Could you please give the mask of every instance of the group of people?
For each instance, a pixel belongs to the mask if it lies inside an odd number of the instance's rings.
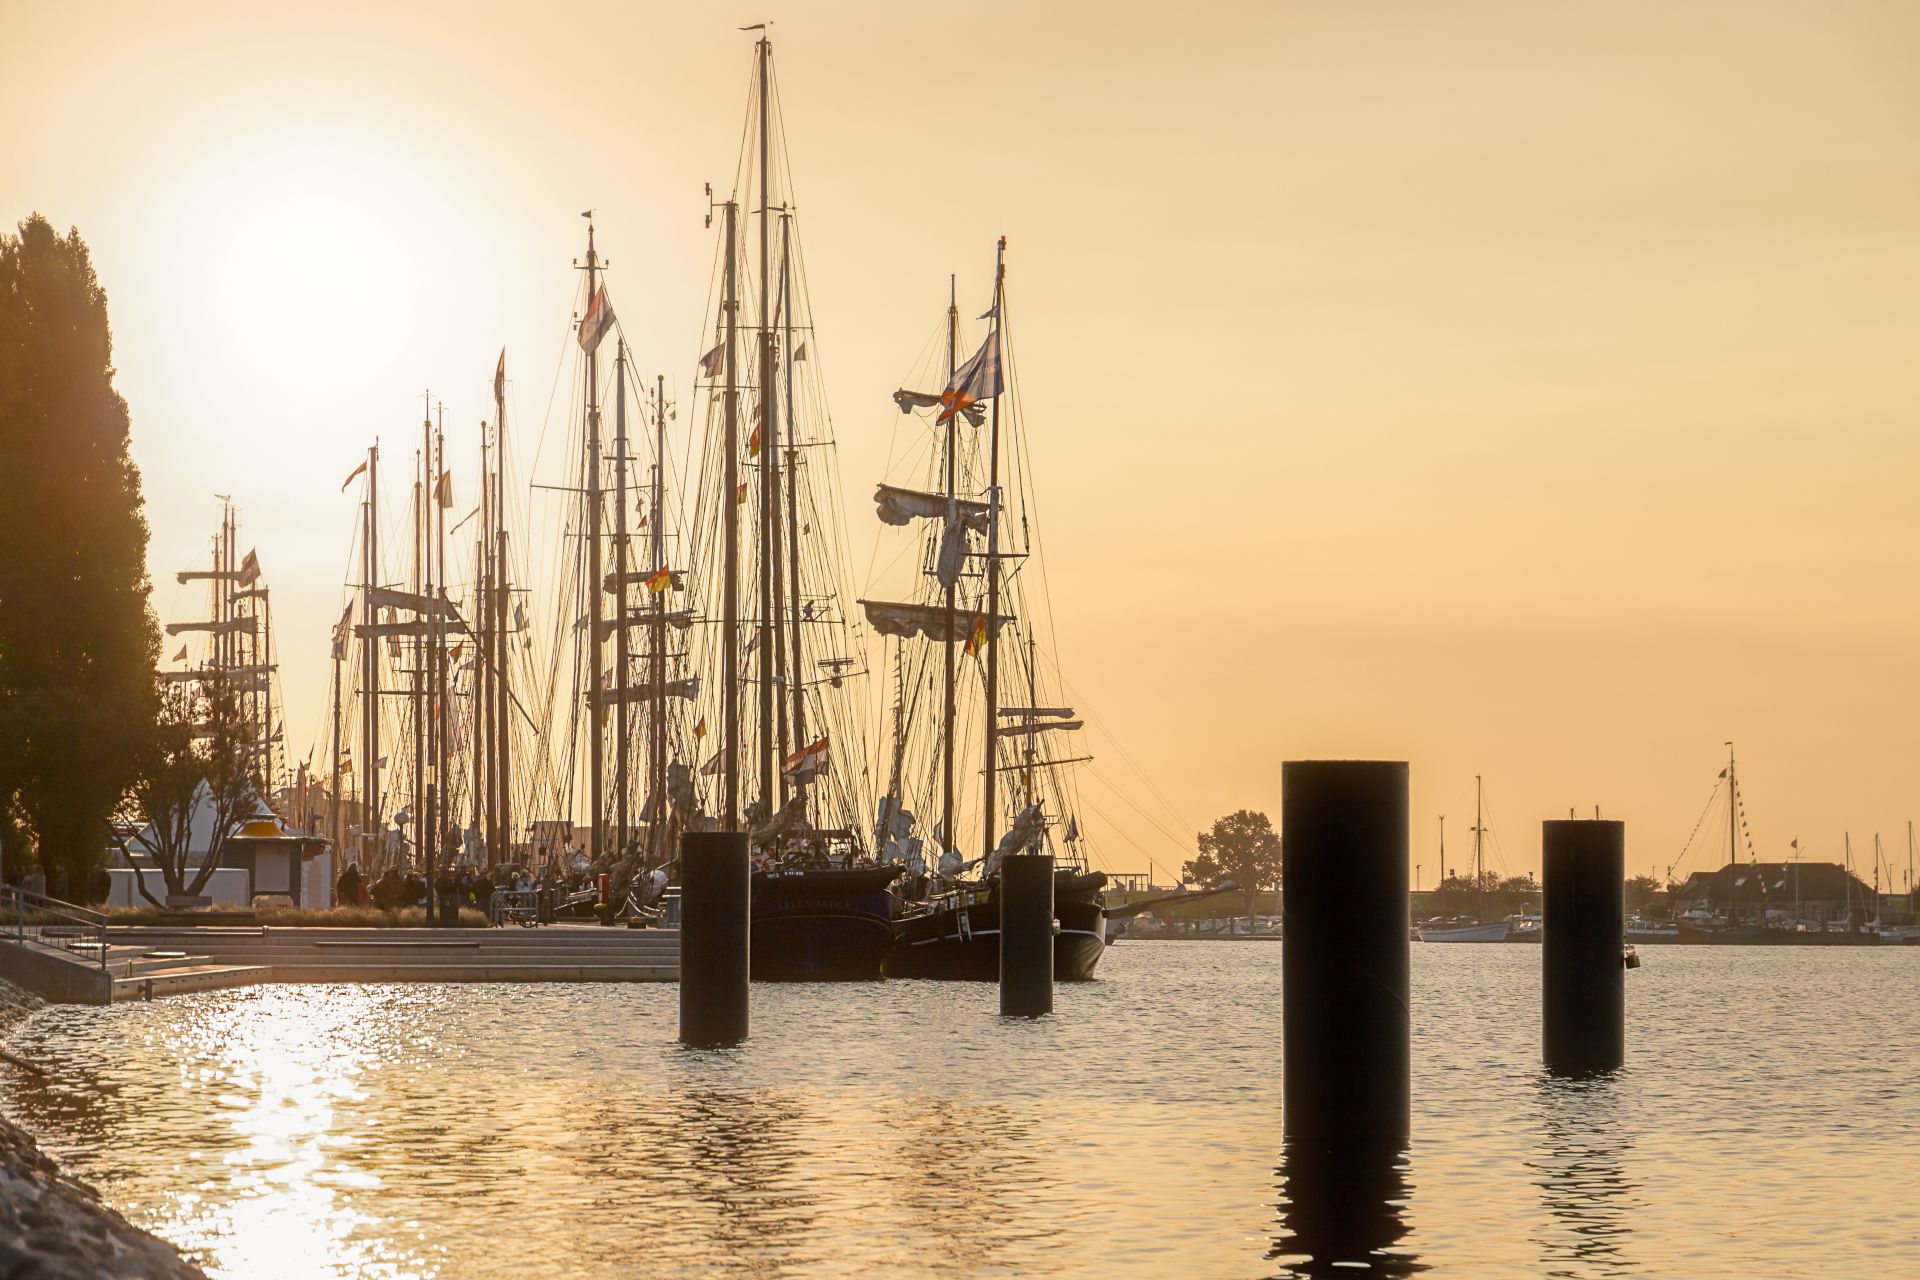
[[[503,888],[530,892],[533,883],[523,870],[506,866],[494,873],[465,866],[446,865],[437,873],[433,886],[434,903],[450,923],[460,910],[474,910],[493,915],[496,890]],[[335,902],[339,905],[371,906],[388,912],[427,905],[429,889],[423,876],[417,873],[402,874],[397,868],[389,868],[379,879],[369,881],[363,876],[357,862],[350,862],[335,882]]]

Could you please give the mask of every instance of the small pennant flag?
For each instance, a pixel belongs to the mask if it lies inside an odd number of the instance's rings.
[[[607,299],[605,287],[601,286],[595,293],[578,327],[578,340],[581,347],[590,353],[596,350],[601,340],[614,324],[614,315]]]
[[[747,482],[742,482],[737,486],[736,493],[736,504],[744,504],[747,496],[748,485]]]
[[[368,465],[367,460],[362,460],[358,466],[351,472],[341,486],[341,492],[344,493],[349,485],[359,476],[367,471]]]
[[[936,425],[943,425],[977,401],[1000,395],[1002,388],[998,333],[997,326],[988,336],[980,350],[963,366],[956,371],[950,383],[940,396],[941,410],[936,419]]]
[[[188,653],[187,645],[183,645],[179,652],[170,660],[174,662],[182,662],[186,661]]]
[[[340,766],[340,771],[344,774],[353,772],[353,763],[351,757],[343,757]]]
[[[388,757],[382,756],[378,759],[376,767],[379,768],[383,768],[387,767],[388,761]]]
[[[703,715],[697,722],[694,728],[694,735],[697,741],[703,739],[707,734],[707,723],[706,719]]]
[[[793,362],[801,362],[807,360],[807,350],[806,345],[803,341],[795,347],[792,357]]]
[[[258,580],[260,573],[260,567],[255,550],[250,549],[242,561],[239,571],[240,576],[239,580],[241,587],[249,586]]]
[[[967,641],[964,648],[964,653],[968,656],[973,656],[985,645],[987,637],[987,629],[984,615],[976,615]]]
[[[436,500],[442,509],[450,509],[454,504],[451,473],[442,471],[436,485]]]
[[[493,390],[496,403],[504,400],[504,386],[506,374],[505,365],[505,349],[503,345],[498,361],[494,378]]]
[[[725,351],[724,344],[719,344],[702,356],[699,363],[701,371],[706,377],[718,377],[723,372]]]
[[[704,776],[717,776],[721,770],[722,752],[716,752],[712,758],[703,766],[701,771]]]
[[[657,595],[668,590],[671,586],[671,573],[668,568],[662,567],[647,577],[644,582],[646,589],[650,595]]]
[[[761,426],[756,423],[747,443],[749,457],[757,457],[760,452],[762,435]]]

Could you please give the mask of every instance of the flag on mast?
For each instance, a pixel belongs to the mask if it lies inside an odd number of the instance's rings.
[[[700,358],[701,372],[708,377],[717,377],[723,372],[725,350],[724,343],[716,346]]]
[[[662,567],[647,577],[644,582],[646,589],[650,595],[657,595],[671,588],[671,573],[669,568]]]
[[[255,549],[250,549],[242,561],[239,571],[239,584],[243,587],[249,586],[258,580],[260,573],[260,568]]]
[[[593,352],[607,332],[612,328],[615,318],[607,298],[604,284],[596,291],[578,328],[578,343],[587,352]]]
[[[436,500],[442,509],[451,509],[454,504],[451,475],[450,471],[443,471],[436,484]]]
[[[505,366],[505,349],[503,345],[498,361],[495,374],[493,387],[495,402],[504,401],[504,385],[506,373]]]
[[[977,614],[975,618],[967,641],[964,647],[964,653],[968,656],[973,656],[984,646],[987,638],[987,629],[984,614]]]
[[[360,463],[348,476],[341,486],[341,492],[344,493],[353,480],[368,470],[368,463],[364,458]]]
[[[828,751],[828,739],[823,735],[820,739],[787,757],[782,766],[782,773],[790,777],[811,774],[817,767]]]
[[[999,395],[1003,391],[997,326],[988,336],[980,350],[964,365],[959,368],[940,397],[941,411],[936,420],[936,425],[943,425],[976,402]]]
[[[188,651],[187,646],[183,644],[181,650],[170,660],[174,662],[184,662],[187,658]]]

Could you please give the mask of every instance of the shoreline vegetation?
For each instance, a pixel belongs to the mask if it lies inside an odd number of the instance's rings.
[[[175,910],[147,905],[131,907],[109,908],[104,912],[108,927],[130,926],[242,928],[264,927],[429,928],[424,909],[416,907],[393,911],[370,907],[280,908],[217,910]],[[490,926],[484,911],[462,908],[456,926],[462,928],[486,928]]]
[[[0,1274],[41,1277],[47,1280],[208,1280],[203,1271],[186,1260],[172,1245],[134,1226],[102,1200],[92,1187],[64,1173],[25,1131],[0,1115]],[[41,1000],[0,979],[0,1042],[42,1006]],[[3,1075],[32,1074],[29,1066],[0,1066]]]

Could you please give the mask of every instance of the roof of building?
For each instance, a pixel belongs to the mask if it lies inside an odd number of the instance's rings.
[[[1724,865],[1712,871],[1694,871],[1675,892],[1679,898],[1727,897],[1731,881],[1733,891],[1743,895],[1809,900],[1842,900],[1851,897],[1868,903],[1872,899],[1872,889],[1837,863],[1805,861],[1763,862]]]

